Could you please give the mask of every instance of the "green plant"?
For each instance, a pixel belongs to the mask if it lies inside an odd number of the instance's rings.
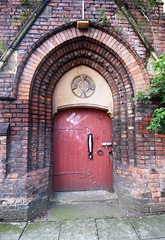
[[[38,0],[32,0],[28,1],[33,5],[34,5],[34,9],[35,7],[36,9],[39,4]]]
[[[23,9],[23,13],[21,13],[19,14],[18,19],[13,19],[7,20],[7,22],[11,22],[12,26],[18,28],[21,26],[23,26],[29,18],[31,13],[30,14],[30,9]]]
[[[143,7],[143,12],[145,9],[145,12],[149,10],[152,10],[150,9],[157,5],[157,0],[149,0],[143,1],[145,0],[133,0],[133,4],[135,4],[137,6],[142,9]]]
[[[99,17],[98,21],[99,25],[106,26],[109,22],[109,21],[105,12],[106,11],[104,7],[101,7],[99,14],[100,17]]]
[[[1,33],[0,45],[0,49],[2,53],[3,55],[6,50],[5,44],[4,41],[3,35]]]
[[[9,22],[10,22],[13,27],[18,28],[24,25],[29,18],[32,12],[32,9],[35,10],[33,9],[37,7],[39,3],[38,0],[20,0],[20,4],[26,5],[30,5],[28,9],[26,8],[22,8],[22,13],[20,13],[17,19],[10,19],[6,21]]]
[[[37,7],[39,3],[38,0],[20,0],[20,4],[27,5],[31,4],[35,4],[35,7]]]
[[[123,29],[120,25],[119,27],[115,27],[114,30],[116,33],[120,34],[123,30]]]
[[[29,4],[29,0],[20,0],[20,3],[23,4]]]
[[[160,99],[160,104],[164,105],[154,110],[151,121],[149,127],[147,127],[147,129],[156,130],[156,129],[162,131],[163,134],[165,134],[165,106],[164,108],[165,100],[165,54],[164,54],[162,55],[161,55],[159,60],[157,61],[156,62],[155,68],[155,72],[158,76],[154,78],[149,86],[146,90],[146,94],[145,92],[138,92],[136,96],[135,97],[130,99],[130,101],[135,100],[140,101],[138,100],[142,100],[143,103],[147,104],[148,100],[152,99],[154,97],[159,97]]]
[[[24,25],[30,16],[30,9],[24,9],[22,14],[19,14],[18,19],[20,19],[22,25]]]
[[[65,17],[67,16],[64,14],[62,14],[63,19],[65,23],[68,23],[69,21],[69,17]]]
[[[152,167],[151,172],[157,172],[155,168],[153,168]]]
[[[157,0],[147,0],[148,4],[152,7],[155,7],[153,6],[157,5]]]
[[[9,19],[9,20],[6,21],[9,22],[10,22],[12,26],[18,28],[19,24],[17,20],[13,19]]]
[[[157,129],[161,131],[162,131],[163,134],[165,134],[165,108],[163,107],[159,107],[161,108],[156,109],[153,114],[152,117],[152,119],[150,123],[149,127],[146,128],[149,129],[153,130]]]
[[[148,100],[152,97],[144,92],[140,91],[136,94],[137,95],[129,100],[132,101],[138,100],[136,101],[142,100],[143,103],[147,104]]]

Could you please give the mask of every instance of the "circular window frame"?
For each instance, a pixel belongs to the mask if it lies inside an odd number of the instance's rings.
[[[92,96],[94,94],[96,87],[94,80],[86,74],[81,74],[77,76],[72,80],[71,86],[72,92],[76,97],[83,99],[81,98],[88,98]],[[85,81],[86,86],[81,84],[85,84],[84,83]],[[85,91],[85,86],[88,89],[86,90]],[[83,86],[81,88],[80,84],[81,85]]]

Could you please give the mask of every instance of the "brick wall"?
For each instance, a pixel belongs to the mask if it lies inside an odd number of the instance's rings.
[[[1,217],[15,220],[31,218],[43,211],[47,208],[47,199],[51,192],[52,176],[52,141],[53,123],[51,105],[52,94],[57,82],[64,73],[73,67],[84,64],[98,71],[107,81],[112,91],[114,103],[113,136],[114,189],[118,193],[121,202],[124,206],[128,203],[128,207],[144,212],[151,212],[164,211],[165,193],[164,177],[165,157],[165,136],[145,129],[151,118],[152,112],[157,103],[151,103],[147,106],[140,103],[129,102],[130,98],[140,90],[144,90],[148,85],[151,78],[146,71],[146,63],[147,55],[144,47],[130,26],[126,19],[116,19],[115,15],[118,8],[113,1],[86,1],[85,16],[91,20],[98,20],[101,6],[106,8],[110,24],[106,27],[101,27],[94,23],[90,23],[90,27],[88,31],[77,30],[75,20],[81,19],[81,1],[69,1],[50,1],[45,12],[37,20],[25,36],[17,48],[17,70],[13,73],[0,72],[0,78],[2,83],[0,89],[1,122],[10,124],[8,139],[7,167],[3,168],[1,160],[2,179],[0,183]],[[18,31],[5,21],[12,15],[17,17],[22,8],[17,1],[0,1],[0,7],[4,13],[1,17],[2,23],[0,27],[4,36],[6,45],[11,43]],[[164,29],[164,20],[161,16],[159,40],[157,46],[160,54],[165,44],[163,37]],[[61,26],[64,22],[63,14],[69,17],[71,23]],[[2,154],[6,148],[4,142],[6,138],[1,141]],[[7,214],[13,209],[13,213]],[[148,35],[151,40],[152,36]]]
[[[46,33],[55,28],[65,23],[65,18],[63,17],[63,13],[66,17],[67,22],[72,22],[82,18],[82,8],[80,0],[72,1],[53,0],[48,4],[49,12],[48,10],[40,16],[26,36],[23,40],[20,46],[20,56],[17,60],[21,60],[23,55],[26,50],[42,36]],[[141,57],[145,58],[145,50],[138,38],[134,33],[130,25],[126,19],[116,19],[115,16],[119,8],[113,1],[95,0],[85,0],[85,18],[91,21],[98,22],[100,9],[103,7],[106,9],[106,14],[108,18],[110,23],[108,24],[107,28],[112,30],[116,32],[131,44],[136,50]],[[16,35],[20,29],[11,25],[11,22],[6,22],[13,19],[17,20],[20,13],[22,13],[24,9],[30,9],[32,12],[34,9],[33,5],[24,5],[20,4],[18,0],[16,1],[1,1],[0,6],[2,14],[1,17],[1,27],[0,25],[1,33],[3,34],[6,46],[8,46],[14,39]],[[155,19],[155,15],[151,18],[153,26],[153,30],[155,34],[155,43],[159,53],[163,53],[164,45],[162,45],[163,38],[162,29],[164,32],[164,23],[162,3],[156,10],[160,15],[159,19]],[[141,25],[144,34],[153,42],[153,34],[151,33],[150,24],[147,22],[146,24],[146,18],[141,15],[138,11],[132,11],[133,14]],[[143,27],[147,27],[149,24],[148,31],[144,31]],[[157,35],[157,30],[158,32],[159,35]]]

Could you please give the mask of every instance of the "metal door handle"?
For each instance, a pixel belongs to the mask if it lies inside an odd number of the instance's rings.
[[[93,135],[92,134],[88,134],[88,151],[89,155],[88,153],[88,157],[91,161],[93,158]]]

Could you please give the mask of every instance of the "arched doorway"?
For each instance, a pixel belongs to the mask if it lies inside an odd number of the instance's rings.
[[[141,141],[137,139],[136,129],[140,124],[138,116],[138,112],[133,103],[128,100],[138,92],[146,88],[148,81],[145,69],[140,59],[128,43],[112,32],[101,28],[100,26],[92,24],[87,32],[81,31],[76,28],[76,23],[71,23],[44,36],[30,51],[22,63],[24,67],[22,67],[18,77],[19,86],[18,87],[18,100],[22,99],[29,105],[28,132],[28,138],[26,146],[27,150],[27,164],[28,176],[40,174],[39,179],[40,183],[37,187],[37,191],[35,191],[36,187],[35,181],[31,181],[31,185],[28,188],[28,196],[32,196],[37,199],[39,194],[47,199],[50,195],[52,191],[53,147],[53,115],[63,109],[78,107],[90,108],[103,110],[111,114],[113,113],[112,130],[113,139],[114,191],[127,200],[128,195],[134,197],[133,189],[136,189],[136,176],[134,173],[137,164],[141,164],[141,152],[137,151],[137,143]],[[93,99],[89,104],[89,98],[84,99],[76,102],[63,102],[57,106],[53,104],[54,102],[53,94],[57,88],[58,81],[69,71],[75,67],[81,65],[85,65],[99,73],[106,81],[108,85],[105,89],[111,89],[113,96],[114,110],[104,104],[100,106],[101,96],[107,96],[107,94],[100,94],[99,98]],[[59,100],[65,99],[61,96],[65,96],[69,88],[59,96]],[[26,82],[26,90],[24,87],[24,82]],[[95,104],[97,99],[99,99],[99,103]]]
[[[112,159],[111,155],[112,151],[112,125],[110,115],[112,116],[112,111],[113,105],[112,94],[108,85],[104,78],[96,71],[84,65],[80,65],[67,72],[59,81],[53,94],[53,111],[55,114],[54,122],[53,161],[53,190],[56,191],[83,190],[89,190],[104,189],[113,190],[113,174]]]

